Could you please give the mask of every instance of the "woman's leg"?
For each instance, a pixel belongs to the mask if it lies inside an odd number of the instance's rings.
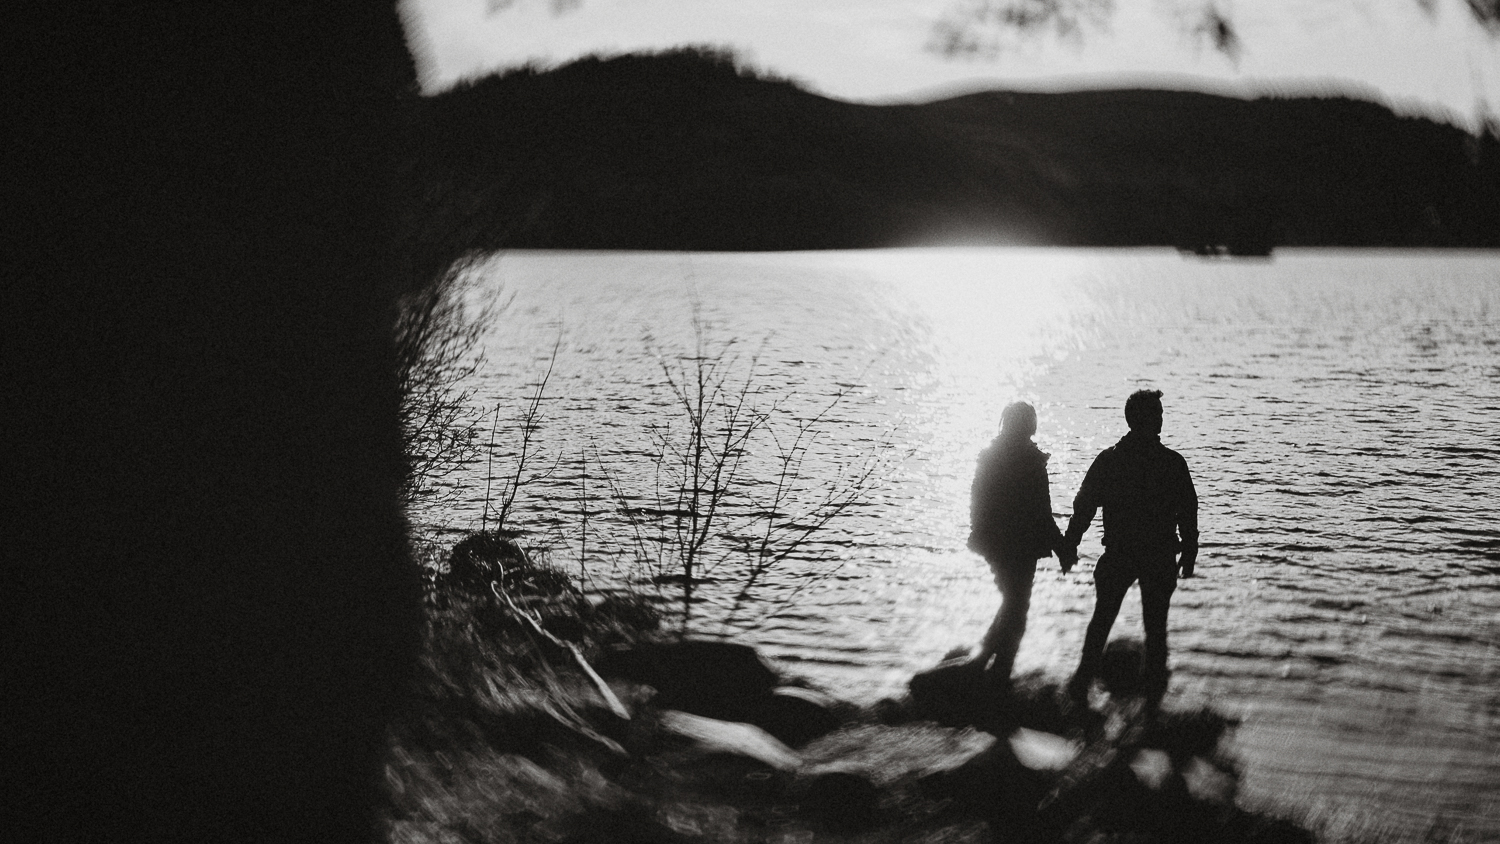
[[[995,658],[991,671],[1002,677],[1009,678],[1020,642],[1024,635],[1036,568],[1036,560],[1001,560],[993,565],[996,583],[1002,595],[1002,603],[996,616],[984,638],[980,658],[993,654]]]

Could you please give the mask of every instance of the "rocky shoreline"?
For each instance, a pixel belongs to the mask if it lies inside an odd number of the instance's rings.
[[[1034,673],[1006,683],[988,677],[958,655],[912,678],[907,695],[858,707],[774,670],[753,648],[733,642],[662,635],[616,600],[591,601],[516,553],[484,592],[454,587],[459,578],[485,584],[456,566],[434,592],[419,706],[393,730],[386,777],[392,794],[385,835],[390,842],[512,841],[591,842],[1186,841],[1313,842],[1315,835],[1287,820],[1244,812],[1235,806],[1236,766],[1219,745],[1234,723],[1208,710],[1150,712],[1137,686],[1139,648],[1128,642],[1112,645],[1103,684],[1085,705],[1068,699],[1055,681]]]

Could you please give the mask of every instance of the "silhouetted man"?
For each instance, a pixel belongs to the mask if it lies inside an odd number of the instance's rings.
[[[1073,546],[1066,545],[1053,519],[1046,463],[1049,457],[1030,440],[1036,429],[1036,413],[1030,404],[1016,401],[1003,409],[1001,434],[981,453],[971,495],[971,532],[967,547],[987,558],[1002,596],[1002,604],[972,663],[983,668],[993,656],[992,676],[1008,679],[1025,627],[1037,561],[1057,551],[1064,573],[1076,562]]]
[[[1143,670],[1149,700],[1158,703],[1166,687],[1167,615],[1180,568],[1183,577],[1192,577],[1198,547],[1197,498],[1186,462],[1180,455],[1160,444],[1163,415],[1160,390],[1138,390],[1128,398],[1124,410],[1130,430],[1117,444],[1101,452],[1091,466],[1076,497],[1065,541],[1074,550],[1099,508],[1103,507],[1104,551],[1095,568],[1096,607],[1086,633],[1081,662],[1068,690],[1076,697],[1083,697],[1099,668],[1108,635],[1130,584],[1140,582],[1146,642]]]

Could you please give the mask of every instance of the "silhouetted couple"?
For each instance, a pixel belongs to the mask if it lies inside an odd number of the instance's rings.
[[[970,549],[987,558],[1002,596],[1002,604],[973,661],[1001,679],[1009,677],[1024,629],[1038,560],[1056,553],[1065,574],[1077,563],[1077,546],[1099,508],[1103,508],[1104,549],[1093,571],[1096,600],[1078,669],[1067,687],[1071,695],[1082,700],[1099,669],[1108,635],[1130,584],[1140,582],[1146,642],[1142,670],[1148,696],[1154,703],[1164,694],[1167,676],[1167,620],[1169,603],[1179,576],[1192,577],[1197,553],[1197,498],[1186,461],[1159,441],[1163,416],[1160,391],[1142,390],[1131,394],[1124,407],[1129,433],[1095,458],[1078,492],[1066,535],[1053,522],[1046,464],[1049,456],[1030,441],[1037,428],[1033,406],[1020,401],[1004,408],[1000,435],[982,452],[972,492]]]

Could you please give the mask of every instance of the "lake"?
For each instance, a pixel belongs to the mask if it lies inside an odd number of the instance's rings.
[[[520,448],[516,421],[557,350],[526,452],[539,477],[522,486],[509,521],[600,590],[622,583],[676,597],[672,495],[673,450],[689,440],[677,386],[696,384],[698,360],[760,428],[728,452],[740,472],[699,554],[692,629],[751,642],[785,669],[860,703],[900,693],[907,679],[957,646],[976,644],[999,602],[985,563],[964,549],[974,459],[996,432],[1001,408],[1016,398],[1034,403],[1060,525],[1092,457],[1124,434],[1123,400],[1142,386],[1164,391],[1164,442],[1187,458],[1201,499],[1199,577],[1182,583],[1172,601],[1170,706],[1206,703],[1243,720],[1232,741],[1243,766],[1241,805],[1290,813],[1337,838],[1382,834],[1391,840],[1500,840],[1500,441],[1500,254],[1475,252],[1285,250],[1269,261],[1200,259],[1165,250],[950,249],[758,254],[508,252],[492,256],[473,272],[476,296],[499,289],[507,304],[486,341],[486,363],[473,379],[476,406],[497,409],[493,455],[452,478],[449,498],[416,514],[430,530],[477,528],[486,494],[495,502]],[[1017,667],[1063,678],[1073,669],[1092,605],[1091,566],[1100,551],[1097,518],[1072,575],[1043,560]],[[754,550],[768,516],[783,537],[816,527],[779,560]],[[1139,598],[1133,589],[1113,634],[1140,637]],[[751,565],[773,561],[746,591]],[[776,500],[776,479],[791,477],[790,492]]]

